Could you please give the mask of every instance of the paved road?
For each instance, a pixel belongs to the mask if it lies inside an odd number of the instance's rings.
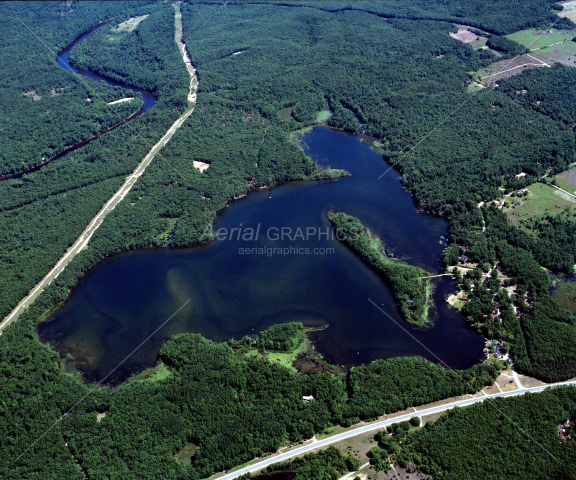
[[[275,463],[288,460],[294,457],[347,439],[361,434],[381,429],[394,423],[408,420],[413,417],[421,417],[433,414],[444,412],[455,407],[465,407],[485,400],[490,398],[503,397],[510,397],[530,393],[540,392],[547,388],[556,386],[567,385],[576,385],[576,381],[565,382],[529,388],[522,388],[514,391],[467,399],[440,406],[426,408],[426,406],[417,407],[417,411],[392,418],[364,425],[348,431],[299,447],[293,449],[287,452],[273,455],[255,463],[250,466],[242,468],[234,472],[213,477],[214,479],[223,480],[232,480],[248,473],[252,473],[256,471],[267,467]]]
[[[162,138],[156,143],[142,160],[130,176],[126,177],[124,184],[119,189],[106,203],[60,260],[50,271],[15,308],[0,324],[0,336],[5,328],[12,323],[61,272],[77,253],[86,247],[91,237],[101,224],[107,214],[123,199],[157,154],[168,142],[176,131],[194,110],[194,103],[191,103],[191,107],[179,118],[173,124]],[[185,47],[181,50],[185,63],[190,61],[184,55]],[[176,30],[182,24],[178,25],[179,18],[175,18]],[[189,99],[196,99],[195,90],[192,97],[189,93]],[[194,76],[192,80],[197,86],[197,80]]]

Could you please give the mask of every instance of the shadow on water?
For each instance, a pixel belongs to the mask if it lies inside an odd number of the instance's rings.
[[[442,238],[447,235],[447,222],[441,218],[418,214],[411,194],[402,188],[399,176],[393,171],[377,180],[387,167],[382,158],[357,137],[319,127],[300,136],[307,155],[322,166],[345,169],[352,173],[350,177],[320,182],[297,182],[255,192],[231,204],[216,221],[215,229],[235,230],[224,239],[193,249],[162,249],[124,253],[106,260],[93,269],[76,287],[66,305],[38,328],[41,340],[52,343],[61,354],[71,353],[79,362],[88,380],[100,380],[184,303],[191,298],[191,302],[118,370],[108,383],[117,383],[139,369],[154,364],[162,344],[172,335],[183,332],[199,333],[218,342],[260,331],[276,323],[298,320],[308,325],[328,324],[328,328],[314,334],[318,349],[329,362],[351,366],[382,358],[419,355],[434,361],[440,359],[455,368],[468,368],[482,359],[483,340],[466,325],[459,313],[448,306],[443,298],[456,288],[449,277],[434,279],[434,306],[431,310],[432,326],[427,329],[416,329],[403,322],[390,292],[381,279],[354,254],[332,237],[326,213],[330,209],[340,210],[355,216],[380,236],[394,255],[434,273],[442,273],[439,262],[444,247]],[[393,320],[376,309],[368,299],[380,305]],[[411,335],[436,354],[429,354]],[[304,237],[296,235],[299,227]]]

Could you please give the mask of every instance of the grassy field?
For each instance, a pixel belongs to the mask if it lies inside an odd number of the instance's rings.
[[[505,201],[511,206],[504,210],[512,222],[516,224],[523,220],[534,220],[549,215],[556,215],[568,208],[572,211],[576,211],[576,204],[562,198],[554,193],[558,190],[550,186],[541,183],[537,183],[532,185],[527,189],[529,193],[527,197],[521,196],[516,196],[506,197]],[[512,204],[522,203],[516,209],[512,208]],[[572,192],[572,190],[567,191]]]
[[[170,369],[162,362],[160,360],[156,366],[145,370],[136,375],[129,378],[127,382],[142,381],[156,382],[161,381],[167,378],[172,374]]]
[[[293,107],[287,107],[280,111],[279,114],[283,119],[289,120],[292,116]]]
[[[540,49],[535,52],[539,53],[545,53],[545,54],[554,52],[557,48],[569,54],[576,54],[576,42],[567,41],[558,45],[554,45],[544,48]],[[571,35],[576,36],[575,31]]]
[[[512,34],[506,35],[506,38],[517,42],[533,50],[560,42],[569,41],[575,36],[575,31],[558,30],[552,29],[550,33],[539,35],[535,35],[534,33],[537,29],[531,28],[516,32]]]
[[[174,459],[181,463],[185,465],[191,465],[191,458],[194,454],[198,447],[192,443],[188,443],[179,451],[173,456]]]
[[[576,315],[576,282],[566,282],[559,280],[555,282],[556,291],[555,289],[554,293],[553,298],[559,303],[563,306],[571,311]]]
[[[306,336],[304,336],[304,339],[296,349],[290,352],[263,352],[256,349],[252,349],[246,352],[242,352],[237,358],[256,357],[264,358],[274,363],[277,363],[286,367],[295,372],[298,370],[293,365],[294,361],[299,354],[307,353],[314,348]]]
[[[576,31],[557,30],[553,29],[551,34],[534,35],[535,28],[520,31],[506,36],[508,38],[530,48],[531,51],[543,54],[549,54],[559,49],[567,53],[576,55],[576,42],[572,42],[571,39],[576,36]]]
[[[341,442],[334,444],[334,446],[340,450],[344,455],[348,455],[352,454],[358,458],[364,463],[368,461],[369,459],[367,454],[371,448],[377,446],[377,442],[374,440],[375,432],[369,432],[364,434],[353,437]]]
[[[332,115],[332,113],[326,110],[321,110],[323,111],[318,112],[315,117],[315,122],[319,124],[327,122],[328,120]]]
[[[480,48],[485,46],[487,42],[487,38],[483,37],[479,37],[479,38],[473,41],[468,43],[472,48],[476,50]]]

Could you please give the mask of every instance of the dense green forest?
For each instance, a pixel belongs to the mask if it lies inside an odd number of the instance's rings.
[[[386,281],[399,305],[400,311],[404,319],[410,323],[421,325],[426,324],[426,313],[427,294],[426,283],[420,278],[428,274],[423,269],[394,261],[387,256],[379,239],[356,218],[341,212],[337,213],[330,211],[327,216],[332,223],[338,239],[347,245],[354,251]]]
[[[571,245],[569,223],[537,226],[539,234],[531,238],[512,228],[498,210],[477,208],[478,202],[500,196],[503,189],[517,189],[548,171],[560,172],[574,161],[575,144],[571,124],[575,91],[573,70],[561,66],[527,72],[471,97],[465,92],[470,73],[496,60],[490,52],[476,52],[448,35],[455,20],[500,35],[531,26],[543,27],[555,20],[548,1],[422,1],[314,2],[314,8],[284,8],[255,2],[182,4],[184,36],[200,81],[197,108],[161,153],[175,169],[157,158],[121,204],[107,218],[90,243],[20,319],[0,336],[0,428],[2,433],[0,473],[3,478],[84,478],[71,455],[77,458],[89,477],[201,478],[274,450],[283,443],[303,440],[333,424],[350,424],[401,408],[468,392],[492,381],[497,371],[482,365],[463,373],[468,385],[455,374],[422,359],[394,359],[357,367],[345,378],[324,374],[306,377],[260,359],[237,359],[231,346],[188,335],[175,337],[164,346],[160,357],[173,371],[164,381],[136,380],[114,390],[98,389],[15,463],[15,459],[88,391],[85,385],[60,371],[58,356],[37,341],[32,325],[65,300],[78,278],[99,260],[119,250],[162,245],[194,245],[227,202],[257,187],[313,176],[317,169],[289,139],[289,133],[309,123],[314,109],[329,99],[335,127],[363,131],[380,139],[385,157],[396,163],[421,210],[445,214],[450,221],[449,266],[464,252],[490,270],[496,261],[517,282],[516,297],[505,299],[495,281],[467,278],[473,295],[463,315],[486,334],[508,343],[518,370],[552,381],[576,375],[574,319],[547,295],[547,279],[539,264],[566,271],[571,260],[559,254],[564,245]],[[86,138],[112,120],[97,102],[86,107],[87,88],[55,64],[53,56],[17,22],[19,17],[56,53],[91,26],[107,18],[115,18],[70,57],[96,71],[148,87],[158,95],[156,107],[122,127],[30,175],[0,183],[2,317],[56,262],[109,196],[182,112],[188,79],[174,41],[174,9],[170,5],[124,2],[4,3],[0,5],[3,33],[0,48],[3,63],[1,113],[7,119],[0,149],[4,174],[20,169],[24,157],[30,165],[48,149]],[[111,48],[107,32],[128,17],[145,12],[151,15]],[[291,348],[293,343],[270,332],[261,348]],[[414,152],[407,154],[412,146],[463,103],[468,101]],[[122,96],[119,90],[101,84],[94,87],[107,102]],[[544,100],[538,107],[518,92],[522,80],[529,95]],[[186,464],[172,457],[186,446],[193,454]],[[203,174],[193,168],[192,159],[211,164]],[[278,111],[294,106],[293,119],[282,119]],[[22,111],[31,116],[26,129],[18,128]],[[36,102],[21,94],[33,90],[44,96]],[[545,435],[549,424],[536,422],[538,434]],[[499,307],[501,320],[483,316]],[[302,395],[314,395],[315,402],[303,403]],[[513,177],[522,171],[531,175],[518,181]],[[166,89],[181,77],[185,85]],[[555,405],[547,396],[542,405]]]
[[[54,60],[57,53],[90,27],[106,18],[128,15],[137,8],[145,7],[147,3],[117,2],[102,4],[91,2],[69,6],[65,3],[21,2],[7,2],[2,5],[0,24],[3,33],[0,50],[0,61],[3,66],[0,72],[0,81],[3,93],[0,97],[0,114],[3,119],[2,134],[0,138],[0,176],[25,170],[77,143],[120,122],[139,109],[133,104],[118,104],[113,111],[104,104],[125,96],[122,89],[95,82],[88,89],[82,81],[56,64]],[[41,34],[40,40],[33,36]]]
[[[319,0],[312,2],[305,0],[252,0],[252,4],[275,3],[284,6],[311,6],[329,12],[335,12],[355,10],[369,12],[384,18],[404,18],[414,20],[424,20],[447,21],[481,28],[485,31],[499,35],[509,34],[522,29],[541,26],[545,24],[555,22],[567,28],[573,27],[569,19],[559,19],[551,8],[558,9],[555,0],[494,0],[487,2],[472,0],[414,0],[409,2],[392,0],[373,1],[369,0]],[[226,2],[235,6],[245,2]],[[204,2],[220,4],[223,2]]]
[[[0,314],[3,318],[59,259],[121,183],[179,115],[188,90],[185,85],[179,92],[182,98],[173,105],[174,91],[166,98],[159,93],[157,105],[129,123],[100,137],[76,151],[43,167],[39,171],[0,183],[1,196],[0,211],[1,236],[0,257],[3,266],[0,282],[3,294],[0,304]],[[88,129],[77,129],[78,136],[71,139],[61,134],[86,122],[75,110],[86,108],[86,96],[95,100],[88,105],[104,103],[97,96],[110,100],[124,96],[124,90],[87,79],[85,85],[71,73],[56,65],[48,50],[24,28],[14,30],[14,45],[0,50],[0,55],[13,51],[17,44],[23,44],[33,52],[28,58],[19,54],[12,57],[13,68],[1,71],[15,83],[8,86],[6,92],[16,92],[18,101],[24,100],[26,108],[15,108],[6,115],[19,115],[16,123],[28,122],[19,112],[30,112],[30,116],[42,120],[44,127],[34,128],[35,119],[30,120],[33,127],[17,130],[18,137],[2,138],[7,144],[0,152],[11,152],[29,145],[40,146],[54,135],[60,135],[57,145],[65,146],[87,138],[102,130],[96,123]],[[151,41],[171,46],[174,55],[166,57],[166,66],[171,75],[188,76],[174,41],[173,7],[158,9],[153,5],[147,8],[146,3],[125,5],[120,2],[111,10],[108,4],[102,4],[100,11],[92,2],[76,4],[65,18],[70,21],[62,31],[62,37],[55,38],[47,45],[54,52],[65,46],[86,29],[107,17],[118,17],[109,28],[129,17],[137,5],[152,12],[146,20],[154,31],[139,48],[132,46],[133,60],[143,65],[141,75],[146,76]],[[58,8],[52,14],[43,2],[24,4],[15,2],[1,4],[7,11],[3,21],[11,18],[11,32],[20,18],[35,28],[43,28],[53,34],[62,16]],[[69,97],[75,113],[60,109],[57,104],[66,94],[50,95],[54,78],[60,78],[63,85],[74,86],[76,103]],[[35,81],[38,92],[49,92],[37,102],[22,95],[18,78],[21,72]],[[139,107],[129,102],[115,105],[114,112],[126,112],[121,119],[103,106],[115,125]],[[46,64],[36,75],[28,75],[35,63]],[[59,120],[49,113],[54,111],[65,116]],[[172,15],[172,23],[167,22],[166,11]],[[7,128],[12,128],[13,123],[9,121]],[[70,124],[60,126],[59,121]]]
[[[60,475],[73,464],[69,453],[78,458],[90,478],[120,475],[124,478],[156,478],[160,471],[164,478],[203,478],[276,450],[279,446],[304,440],[332,425],[349,425],[407,407],[473,391],[492,382],[498,372],[494,366],[483,365],[463,372],[451,371],[420,358],[383,360],[353,369],[347,377],[328,374],[302,375],[268,361],[252,357],[238,357],[228,343],[216,344],[193,333],[176,335],[162,347],[160,358],[172,371],[162,381],[144,375],[113,390],[97,389],[86,398],[18,462],[13,462],[26,447],[85,394],[89,388],[59,370],[57,355],[44,346],[37,346],[37,341],[29,332],[31,320],[43,310],[37,303],[23,315],[23,319],[4,333],[0,345],[0,356],[3,379],[0,427],[7,441],[1,445],[1,457],[13,463],[0,465],[1,478],[32,478],[33,472],[53,472]],[[262,342],[274,337],[288,343],[298,336],[300,326],[295,323],[280,330],[276,327],[259,335]],[[183,464],[171,457],[187,446],[190,453]],[[314,396],[314,401],[304,401],[303,396]]]
[[[488,400],[463,409],[456,408],[446,413],[435,422],[428,422],[425,427],[415,431],[401,424],[376,435],[380,447],[373,448],[371,461],[379,470],[390,471],[390,462],[410,471],[418,471],[441,480],[469,478],[498,479],[575,479],[576,443],[572,440],[561,440],[559,434],[568,419],[572,425],[576,419],[576,388],[570,387],[553,389],[537,394],[528,394],[512,398]]]
[[[312,453],[288,462],[273,465],[264,470],[261,474],[247,475],[241,478],[249,479],[251,478],[258,479],[262,477],[266,478],[270,475],[284,474],[284,478],[289,478],[292,480],[330,480],[339,478],[349,471],[355,471],[361,466],[361,462],[355,457],[351,455],[345,456],[334,446],[330,446],[326,450],[322,450],[316,453]]]
[[[245,336],[241,339],[237,341],[232,339],[227,342],[232,348],[239,349],[255,349],[263,351],[270,351],[289,352],[294,350],[301,344],[304,339],[304,328],[302,323],[295,322],[290,323],[274,325],[262,332],[251,336]]]

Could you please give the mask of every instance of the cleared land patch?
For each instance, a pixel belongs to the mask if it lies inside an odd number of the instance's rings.
[[[127,97],[115,101],[109,102],[108,101],[108,105],[111,105],[125,102],[130,101],[134,99],[134,97]]]
[[[573,168],[561,174],[556,177],[556,181],[559,187],[569,192],[576,193],[576,169]]]
[[[142,21],[150,15],[141,15],[143,16],[134,17],[118,25],[111,30],[115,32],[120,32],[125,31],[132,32],[138,25]]]
[[[478,35],[468,30],[464,29],[459,29],[456,33],[452,32],[449,33],[450,36],[464,43],[469,43],[474,41],[478,39],[479,37]]]
[[[557,13],[558,15],[562,17],[566,17],[575,22],[576,18],[576,0],[568,0],[570,1],[561,2],[557,2],[564,7],[562,11]]]
[[[491,64],[488,68],[480,70],[477,74],[477,78],[484,83],[494,84],[501,79],[508,78],[514,75],[517,75],[530,68],[549,67],[545,60],[541,60],[542,55],[536,54],[526,54],[510,59],[504,60]]]
[[[210,165],[210,164],[195,160],[193,162],[194,169],[195,168],[201,172],[204,172]]]
[[[576,212],[576,203],[572,200],[567,200],[556,193],[563,193],[553,187],[542,183],[535,183],[526,189],[529,195],[523,196],[513,195],[505,198],[504,202],[509,206],[502,208],[512,223],[516,224],[523,220],[535,220],[550,215],[554,216],[560,214],[567,208],[572,211]]]
[[[477,50],[481,48],[491,50],[486,45],[488,39],[487,38],[482,36],[478,36],[474,41],[468,43],[473,49]],[[492,51],[495,53],[497,52]]]
[[[279,115],[284,119],[288,120],[293,117],[292,116],[293,107],[287,107],[285,108],[279,112]]]
[[[573,203],[576,203],[576,199],[571,195],[565,192],[558,190],[554,191],[553,193],[556,195],[564,199]]]
[[[37,101],[41,100],[42,96],[38,95],[35,90],[30,91],[24,92],[23,91],[22,95],[31,98],[32,101]]]

